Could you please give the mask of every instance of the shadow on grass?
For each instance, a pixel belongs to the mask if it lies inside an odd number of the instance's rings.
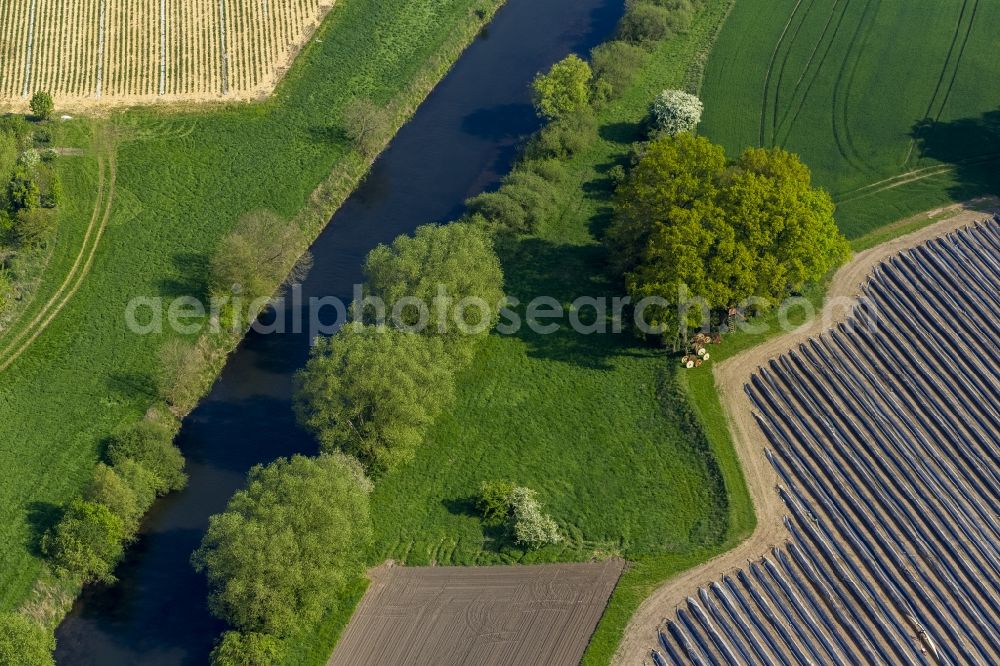
[[[512,549],[516,549],[516,545],[513,540],[513,536],[505,525],[488,525],[483,522],[482,527],[484,539],[482,549],[489,552],[498,553],[508,552]],[[476,507],[477,498],[473,496],[456,498],[446,498],[441,501],[442,506],[453,515],[474,518],[481,518],[481,513]]]
[[[64,513],[63,507],[49,502],[34,502],[28,505],[27,516],[27,521],[30,532],[29,551],[34,557],[42,557],[41,544],[44,535],[59,522]]]
[[[976,118],[965,118],[947,122],[925,119],[915,124],[911,133],[919,148],[921,156],[955,166],[957,184],[950,189],[949,194],[956,202],[987,194],[1000,194],[1000,110],[992,110]]]
[[[627,122],[616,122],[607,124],[600,126],[598,131],[601,138],[607,141],[624,145],[629,145],[641,139],[645,130],[643,123]]]
[[[516,335],[529,345],[529,356],[569,363],[592,369],[610,369],[613,357],[645,355],[646,351],[637,345],[636,338],[625,328],[619,333],[614,332],[612,299],[619,294],[607,276],[606,250],[600,245],[556,244],[545,239],[529,238],[513,241],[509,239],[499,248],[506,279],[507,293],[522,302],[514,309],[524,322]],[[551,310],[550,306],[540,307],[533,318],[534,329],[529,325],[528,302],[540,297],[551,299],[549,303],[562,305],[563,316],[558,318],[543,318],[543,313]],[[576,299],[593,298],[607,305],[602,313],[589,303]],[[545,332],[553,324],[559,325],[554,332]]]
[[[121,371],[123,372],[112,372],[107,379],[107,386],[110,391],[124,398],[141,395],[156,399],[159,392],[155,377],[148,373]]]
[[[193,297],[203,302],[208,302],[209,262],[209,257],[204,254],[189,252],[182,252],[173,256],[172,261],[175,268],[174,277],[160,280],[160,295],[167,298]]]

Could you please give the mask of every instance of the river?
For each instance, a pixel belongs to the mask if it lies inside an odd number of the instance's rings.
[[[158,502],[145,521],[139,537],[116,572],[118,584],[88,586],[58,630],[57,664],[114,666],[118,665],[169,666],[208,663],[208,652],[226,625],[207,613],[205,580],[189,564],[190,553],[199,545],[210,515],[222,511],[253,465],[296,453],[316,454],[316,442],[296,425],[291,408],[292,377],[307,359],[310,340],[306,334],[259,334],[250,332],[233,355],[209,395],[185,421],[177,442],[188,460],[189,487]],[[472,44],[376,162],[364,183],[342,206],[313,245],[314,266],[302,285],[302,296],[336,296],[349,300],[368,251],[426,222],[451,220],[462,213],[464,199],[493,186],[510,168],[519,140],[539,127],[529,99],[529,84],[535,74],[573,51],[583,55],[609,36],[622,12],[623,0],[509,0],[482,35]]]

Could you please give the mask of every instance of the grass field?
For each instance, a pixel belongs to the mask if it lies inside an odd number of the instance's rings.
[[[333,4],[331,0],[13,0],[0,7],[0,104],[21,105],[36,89],[53,93],[58,105],[78,106],[85,103],[130,104],[160,100],[168,101],[258,97],[271,91],[297,51]]]
[[[327,182],[326,195],[303,220],[315,231],[363,173],[365,165],[337,132],[342,107],[354,95],[368,96],[392,108],[401,122],[475,34],[496,3],[491,0],[353,0],[334,7],[315,41],[306,49],[274,98],[265,103],[233,107],[208,113],[159,113],[152,110],[124,112],[104,121],[56,123],[54,144],[88,149],[99,131],[110,134],[115,162],[114,206],[86,279],[42,335],[0,377],[0,421],[5,425],[0,445],[0,468],[6,470],[0,488],[0,610],[15,607],[26,597],[41,565],[33,549],[39,532],[51,520],[54,509],[78,493],[97,460],[101,440],[121,424],[139,419],[152,402],[161,336],[137,336],[126,331],[123,313],[132,296],[202,293],[208,255],[241,214],[267,206],[290,218],[300,211],[320,182]],[[68,192],[80,201],[69,207],[50,266],[50,282],[39,286],[39,295],[57,290],[80,245],[79,232],[90,219],[97,173],[95,155],[63,158]],[[387,32],[399,36],[391,41],[373,40],[368,36]],[[40,298],[28,307],[41,307],[48,299]]]
[[[1000,5],[980,0],[943,0],[939,2],[812,0],[742,0],[737,3],[708,62],[703,95],[707,111],[700,131],[735,152],[749,145],[782,146],[801,155],[819,183],[830,190],[838,204],[838,222],[849,238],[857,238],[888,222],[954,200],[961,200],[997,191],[1000,150],[997,109],[1000,103],[991,84],[998,72],[994,26],[1000,21]]]

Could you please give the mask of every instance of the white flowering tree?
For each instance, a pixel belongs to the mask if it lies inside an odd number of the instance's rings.
[[[684,132],[690,132],[700,123],[704,105],[698,97],[680,90],[665,90],[654,99],[651,111],[656,130],[672,136]]]

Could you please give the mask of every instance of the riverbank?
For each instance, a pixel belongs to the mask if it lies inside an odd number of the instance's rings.
[[[67,663],[80,663],[81,654],[105,663],[148,663],[150,645],[171,651],[164,664],[202,660],[224,627],[207,615],[204,577],[191,570],[190,555],[199,542],[209,515],[223,508],[252,465],[295,453],[314,453],[315,439],[297,428],[291,409],[291,377],[309,354],[309,336],[304,332],[273,335],[252,333],[243,340],[210,393],[186,419],[177,442],[188,456],[190,480],[187,490],[162,501],[147,520],[140,541],[117,572],[118,586],[89,588],[61,628],[59,657]],[[495,183],[514,155],[518,139],[538,126],[527,88],[533,76],[572,49],[585,52],[611,30],[620,12],[619,2],[563,0],[545,3],[517,2],[498,14],[486,38],[476,41],[375,165],[358,192],[344,205],[312,246],[315,262],[302,286],[303,303],[312,297],[350,297],[352,285],[360,280],[362,259],[371,248],[428,221],[454,219],[467,197]],[[185,613],[162,614],[168,608],[186,608]],[[273,199],[280,201],[286,193],[275,190]]]
[[[12,473],[0,492],[3,542],[11,547],[0,552],[4,609],[16,607],[26,599],[43,566],[33,549],[62,505],[82,489],[109,433],[140,418],[157,401],[158,349],[177,334],[135,335],[124,328],[123,315],[131,297],[202,293],[207,256],[243,212],[271,207],[315,237],[333,212],[365,175],[371,160],[356,153],[337,129],[345,103],[364,93],[392,111],[393,130],[402,125],[502,4],[499,0],[458,0],[442,7],[439,3],[380,3],[352,0],[333,9],[274,97],[263,104],[238,105],[210,112],[164,113],[148,110],[126,112],[101,120],[73,120],[67,126],[99,124],[117,137],[117,195],[101,245],[93,255],[91,272],[45,331],[5,372],[0,411],[8,431],[22,433],[17,445],[0,449],[0,460]],[[211,340],[211,361],[202,375],[199,391],[207,390],[228,354],[243,336],[240,331]],[[390,44],[376,44],[364,36],[378,30],[398,35]],[[50,600],[51,589],[38,589],[34,601]],[[52,622],[60,611],[47,604]],[[387,145],[390,133],[379,139]]]

